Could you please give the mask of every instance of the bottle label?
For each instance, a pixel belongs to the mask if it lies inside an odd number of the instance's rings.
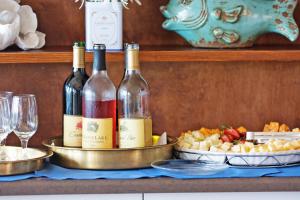
[[[122,3],[115,1],[118,3],[104,2],[89,2],[87,1],[85,5],[86,7],[86,35],[87,49],[92,50],[93,44],[97,44],[101,43],[106,45],[107,49],[122,49],[123,45],[122,44],[122,35],[123,31],[122,24]]]
[[[101,119],[87,118],[83,118],[83,123],[82,144],[82,148],[89,149],[98,149],[109,148],[113,148],[113,118]]]
[[[63,144],[64,146],[75,147],[81,147],[82,145],[82,117],[80,116],[64,115],[64,125],[63,140]]]
[[[145,120],[145,145],[148,146],[152,146],[153,144],[153,140],[152,136],[153,132],[152,127],[152,119],[150,118],[146,119]]]
[[[92,40],[94,44],[101,42],[107,44],[115,43],[117,39],[116,27],[117,25],[117,16],[112,12],[101,10],[103,11],[99,12],[92,13]]]
[[[122,148],[135,148],[140,147],[151,146],[152,144],[152,120],[150,119],[126,119],[122,118],[124,119],[119,119],[119,147]]]

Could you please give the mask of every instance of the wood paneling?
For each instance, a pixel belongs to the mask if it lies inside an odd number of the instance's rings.
[[[146,62],[198,62],[196,61],[205,62],[212,62],[249,61],[300,61],[300,46],[289,46],[262,46],[254,48],[240,49],[227,49],[223,50],[209,49],[199,49],[183,47],[166,46],[143,46],[140,56],[140,60]],[[72,51],[71,47],[47,47],[42,50],[23,51],[9,50],[0,53],[0,64],[13,63],[20,63],[18,64],[27,63],[71,63],[73,59]],[[123,52],[107,53],[107,60],[113,62],[123,62],[124,58]],[[86,62],[93,62],[93,57],[92,53],[86,53]]]
[[[161,53],[142,52],[143,68],[144,77],[150,82],[152,97],[152,109],[154,124],[154,131],[158,133],[165,131],[174,136],[185,130],[196,129],[201,126],[216,127],[223,123],[235,126],[243,125],[252,130],[261,130],[265,122],[272,120],[284,122],[293,127],[300,126],[300,83],[299,79],[300,71],[299,62],[231,62],[224,63],[218,62],[177,62],[181,61],[201,61],[207,59],[211,61],[253,61],[258,58],[262,61],[268,60],[270,61],[299,60],[299,49],[287,51],[288,47],[282,52],[277,50],[268,52],[255,50],[232,50],[220,51],[212,50],[208,51],[180,50]],[[71,69],[70,64],[56,64],[0,64],[0,90],[11,90],[18,93],[32,93],[37,95],[39,110],[40,123],[38,132],[31,141],[31,145],[37,146],[41,144],[42,139],[61,134],[62,122],[62,86],[64,81]],[[39,20],[39,30],[47,34],[47,48],[61,46],[70,47],[74,40],[84,40],[84,11],[79,9],[73,0],[23,0],[23,4],[30,4],[37,13]],[[161,24],[164,20],[159,10],[159,6],[166,4],[168,0],[143,0],[143,8],[132,4],[130,10],[125,10],[124,25],[124,42],[138,41],[142,46],[148,45],[157,46],[161,50],[163,45],[172,45],[187,46],[186,42],[176,34],[162,29]],[[115,54],[108,60],[115,61],[109,65],[110,74],[116,85],[120,82],[123,72],[122,54]],[[269,34],[260,38],[257,43],[265,45],[292,44],[280,35]],[[49,62],[58,62],[49,55],[44,58],[43,52],[36,55],[29,52],[29,56],[22,62],[12,60],[13,63],[29,63],[31,58],[34,62],[45,59]],[[55,50],[54,53],[63,54],[59,62],[70,62],[71,57],[70,50],[60,52]],[[9,138],[9,144],[19,144],[17,138],[11,134]],[[300,10],[299,5],[296,12],[297,21],[300,21]],[[7,62],[6,53],[2,53],[2,63]],[[27,55],[26,51],[15,54],[17,60],[21,54]],[[229,59],[225,51],[231,51]],[[175,62],[157,62],[160,61],[177,61]],[[300,39],[295,43],[300,45]],[[150,60],[157,63],[145,62]],[[90,54],[87,60],[91,60]],[[182,59],[178,59],[181,55]]]
[[[36,12],[39,20],[39,29],[47,34],[47,46],[70,46],[74,40],[84,40],[84,9],[78,10],[79,5],[74,3],[74,0],[22,0],[22,3],[31,5]],[[162,29],[161,25],[164,19],[159,10],[160,5],[166,5],[169,0],[142,0],[144,6],[140,7],[134,4],[130,4],[130,9],[124,11],[124,42],[130,42],[134,41],[144,45],[189,45],[182,39],[176,33],[167,31]],[[257,42],[257,44],[292,44],[282,36],[274,34],[268,34],[261,37]],[[296,21],[300,22],[300,8],[299,5],[295,13]],[[298,39],[297,44],[300,44],[300,39]]]
[[[152,96],[152,109],[154,124],[154,131],[158,133],[165,131],[172,135],[179,135],[183,130],[197,129],[201,126],[216,127],[222,124],[229,124],[234,126],[243,125],[252,130],[261,130],[265,122],[276,120],[284,122],[293,127],[300,126],[300,83],[299,75],[300,71],[299,63],[295,62],[288,63],[288,68],[286,63],[277,62],[265,63],[238,62],[232,63],[199,63],[143,63],[143,73],[151,88]],[[62,120],[62,86],[64,81],[71,69],[69,65],[61,64],[47,64],[31,65],[0,65],[0,90],[12,90],[19,93],[32,93],[37,95],[39,110],[40,123],[38,132],[31,141],[31,145],[39,145],[42,139],[61,134]],[[115,84],[118,85],[123,75],[123,63],[109,63],[109,73]],[[9,136],[9,144],[19,144],[14,136]]]

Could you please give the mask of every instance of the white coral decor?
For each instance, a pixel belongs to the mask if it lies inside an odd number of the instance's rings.
[[[0,0],[0,50],[3,50],[12,45],[15,44],[20,48],[24,50],[35,49],[42,48],[45,44],[45,38],[47,36],[43,33],[37,31],[37,17],[30,6],[26,5],[19,6],[20,0]]]

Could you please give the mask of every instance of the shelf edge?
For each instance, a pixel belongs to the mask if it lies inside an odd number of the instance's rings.
[[[146,50],[141,52],[140,58],[141,62],[267,62],[278,61],[283,62],[300,61],[300,49],[294,50],[253,50],[248,50],[157,50],[159,51],[152,50],[150,51]],[[4,52],[0,53],[0,64],[30,64],[53,63],[72,63],[72,52],[66,52]],[[107,58],[108,62],[123,62],[123,52],[119,52],[115,53],[108,53]],[[93,58],[92,53],[86,53],[86,62],[92,62]]]

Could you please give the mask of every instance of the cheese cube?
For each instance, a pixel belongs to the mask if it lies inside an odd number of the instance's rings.
[[[228,142],[226,142],[221,145],[221,149],[226,152],[230,150],[232,148],[233,144]]]
[[[192,135],[196,141],[203,141],[205,138],[203,134],[198,131],[194,131],[193,130]]]
[[[195,140],[192,135],[188,134],[185,134],[184,139],[185,142],[191,144],[192,144],[196,141]]]
[[[210,147],[211,147],[209,143],[207,141],[203,141],[199,143],[199,150],[204,151],[209,151]]]
[[[241,146],[239,143],[238,145],[234,145],[231,149],[232,152],[236,153],[240,153],[241,151]]]

